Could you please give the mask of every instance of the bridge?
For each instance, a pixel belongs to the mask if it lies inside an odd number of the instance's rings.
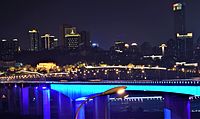
[[[154,92],[173,93],[182,94],[187,95],[200,96],[200,80],[185,79],[183,80],[174,80],[154,81],[146,80],[140,81],[130,81],[126,80],[126,81],[121,80],[117,81],[107,81],[93,82],[73,81],[66,82],[50,81],[1,81],[0,83],[6,85],[4,84],[8,84],[23,85],[21,84],[30,85],[36,85],[34,86],[40,85],[50,87],[50,89],[55,90],[64,94],[72,99],[75,99],[88,96],[89,95],[100,93],[111,88],[113,88],[119,86],[127,86],[127,90],[130,91],[139,91]]]
[[[90,82],[76,81],[67,82],[49,81],[2,81],[1,80],[0,85],[9,86],[22,86],[23,88],[22,89],[24,93],[23,95],[26,96],[28,92],[27,93],[27,88],[23,85],[30,86],[34,86],[34,87],[43,89],[43,99],[45,103],[45,107],[48,107],[50,105],[49,98],[50,96],[49,89],[56,91],[63,94],[71,100],[74,104],[73,108],[77,109],[77,105],[80,105],[80,102],[84,100],[87,96],[103,92],[111,88],[113,88],[119,86],[127,86],[127,90],[130,91],[143,91],[148,93],[149,92],[158,92],[162,93],[162,97],[164,98],[165,106],[164,113],[165,111],[165,119],[190,119],[190,102],[189,97],[192,96],[200,96],[200,80],[185,79],[183,80],[172,80],[156,81],[144,80],[140,81],[132,80],[133,81],[125,80],[127,81],[122,80],[108,81]],[[103,118],[108,119],[109,119],[108,114],[107,106],[108,98],[107,96],[103,96],[105,97],[100,97],[93,101],[98,104],[98,108],[101,109],[101,115],[104,115],[104,117],[99,117],[99,119]],[[82,116],[78,118],[84,119],[84,110],[82,110]],[[49,118],[48,114],[45,118],[45,119],[49,119]],[[71,105],[67,105],[70,106],[71,108]]]

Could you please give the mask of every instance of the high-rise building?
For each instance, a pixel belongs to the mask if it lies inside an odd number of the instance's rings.
[[[64,47],[68,50],[78,50],[79,48],[81,37],[79,33],[77,33],[76,28],[77,27],[70,27],[68,28],[64,28]]]
[[[39,34],[38,30],[34,29],[33,29],[29,31],[30,41],[30,46],[31,44],[30,49],[32,51],[38,51],[40,46],[39,40],[40,40]]]
[[[0,41],[0,60],[5,61],[11,61],[15,59],[15,54],[19,52],[20,48],[19,49],[19,44],[18,39],[12,39],[6,40],[8,39],[3,39],[1,40]]]
[[[194,51],[195,49],[195,55],[194,53],[195,57],[194,55],[195,60],[200,61],[200,36],[197,40],[195,47]]]
[[[175,0],[177,1],[173,4],[174,18],[174,28],[176,43],[176,52],[175,57],[176,55],[177,60],[186,61],[188,61],[192,59],[193,57],[193,33],[189,33],[186,31],[186,27],[185,23],[186,19],[185,14],[186,5],[184,1],[185,0]]]
[[[60,30],[61,31],[62,45],[64,48],[65,46],[65,37],[67,30],[65,30],[72,27],[72,26],[68,24],[63,24]]]
[[[185,25],[185,2],[182,0],[176,0],[176,1],[173,5],[174,19],[174,30],[175,34],[179,33],[180,34],[184,34],[185,32],[185,28],[186,30]]]
[[[80,40],[80,48],[82,49],[86,49],[90,47],[91,47],[90,35],[89,32],[85,31],[81,31],[83,32],[80,32],[81,39]]]
[[[168,58],[169,57],[175,58],[177,53],[176,54],[177,49],[176,51],[177,47],[176,43],[178,43],[176,41],[178,40],[174,39],[169,39],[166,44],[167,45],[165,54]]]
[[[177,56],[178,60],[187,61],[191,61],[189,60],[193,59],[193,34],[191,33],[181,34],[177,33]]]
[[[114,47],[113,45],[110,49],[111,53],[112,52],[121,54],[122,53],[128,52],[130,49],[129,50],[130,46],[130,45],[122,41],[115,41]]]
[[[56,36],[51,36],[50,34],[46,34],[42,36],[41,37],[41,45],[40,50],[51,50],[57,47],[58,45],[58,39],[54,37]]]

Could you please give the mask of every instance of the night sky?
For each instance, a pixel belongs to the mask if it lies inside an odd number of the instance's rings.
[[[5,38],[7,39],[16,38],[20,39],[21,45],[23,45],[23,48],[27,48],[29,43],[28,30],[34,28],[38,28],[41,34],[48,33],[57,36],[60,40],[60,29],[63,24],[70,24],[76,26],[80,30],[85,30],[91,32],[91,40],[100,44],[100,47],[107,49],[117,40],[121,40],[129,43],[136,42],[140,44],[145,41],[149,41],[154,45],[165,42],[169,39],[174,37],[173,32],[173,17],[172,4],[173,0],[0,0],[0,39]],[[186,10],[187,17],[186,21],[187,25],[187,30],[195,33],[195,40],[200,34],[200,6],[200,0],[187,0],[187,12]]]

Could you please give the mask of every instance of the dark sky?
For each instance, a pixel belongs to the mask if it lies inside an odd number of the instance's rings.
[[[80,30],[88,30],[91,34],[91,40],[100,44],[99,46],[107,49],[117,40],[121,40],[129,43],[136,42],[140,44],[145,41],[148,41],[155,45],[164,42],[173,37],[173,19],[172,4],[173,0],[0,0],[0,38],[4,38],[8,39],[13,38],[19,38],[22,45],[26,45],[25,48],[27,48],[29,43],[28,34],[28,30],[32,28],[38,28],[41,34],[48,33],[60,37],[60,32],[59,27],[63,24],[70,24],[76,26]],[[200,7],[200,0],[186,0],[187,6],[187,30],[194,32],[197,38],[200,34],[200,13],[199,15]]]

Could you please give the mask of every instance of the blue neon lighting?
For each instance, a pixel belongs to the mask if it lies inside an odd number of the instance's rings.
[[[22,111],[24,115],[28,115],[29,113],[29,88],[23,88],[21,89],[22,91],[22,107],[23,111]]]
[[[164,108],[164,119],[171,119],[171,110],[167,108]]]
[[[50,90],[43,90],[43,119],[51,119],[50,116],[51,112],[50,114]]]
[[[119,86],[127,86],[127,89],[125,90],[140,91],[154,91],[167,92],[174,93],[187,94],[196,96],[200,96],[200,86],[168,86],[144,85],[120,85],[110,84],[106,84],[96,85],[98,84],[90,85],[72,84],[51,84],[51,89],[55,90],[62,93],[67,96],[73,99],[74,99],[87,96],[89,95],[103,92],[111,88],[113,88]]]

